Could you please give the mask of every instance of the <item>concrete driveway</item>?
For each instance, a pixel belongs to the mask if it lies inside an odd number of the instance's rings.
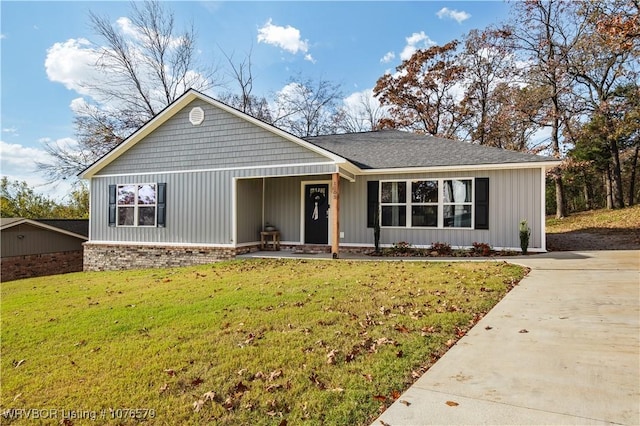
[[[388,409],[372,425],[495,424],[617,424],[640,425],[640,251],[586,251],[582,252],[557,252],[518,258],[512,261],[532,268],[531,273]]]

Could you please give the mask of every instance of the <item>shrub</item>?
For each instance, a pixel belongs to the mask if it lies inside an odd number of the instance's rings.
[[[393,253],[401,254],[405,254],[411,252],[412,250],[412,246],[410,243],[403,241],[395,243],[394,242],[392,249],[391,249]]]
[[[431,244],[431,249],[432,251],[436,251],[439,255],[449,255],[452,253],[452,249],[450,244],[447,243],[435,242]]]
[[[477,242],[473,242],[472,246],[473,246],[472,250],[474,254],[480,255],[483,256],[487,256],[491,254],[492,249],[490,245],[486,243]]]

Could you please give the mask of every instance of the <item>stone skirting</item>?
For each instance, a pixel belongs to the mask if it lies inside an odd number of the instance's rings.
[[[42,254],[7,257],[1,259],[1,265],[0,278],[2,282],[26,278],[52,275],[73,272],[78,272],[83,270],[83,253],[81,249],[76,251],[58,252]]]
[[[246,253],[257,250],[255,246],[248,246],[236,248],[232,247],[211,247],[205,246],[199,247],[132,245],[100,244],[84,243],[84,271],[120,270],[154,268],[188,266],[211,263],[223,260],[233,259],[238,254]]]

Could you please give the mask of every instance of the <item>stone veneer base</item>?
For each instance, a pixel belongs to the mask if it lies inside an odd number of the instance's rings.
[[[234,248],[230,247],[164,246],[100,244],[84,243],[84,271],[93,271],[120,270],[188,266],[211,263],[235,258],[236,255],[258,250],[255,246],[250,246]]]

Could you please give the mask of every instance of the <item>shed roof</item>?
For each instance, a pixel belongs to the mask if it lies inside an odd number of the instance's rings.
[[[40,228],[67,235],[84,240],[88,239],[88,219],[75,220],[53,219],[36,219],[38,220],[22,218],[2,218],[0,222],[0,229],[3,230],[8,229],[21,224],[26,224]]]
[[[512,151],[494,147],[482,146],[470,143],[396,130],[382,130],[378,131],[309,137],[303,138],[309,142],[346,159],[362,169],[386,169],[449,166],[461,166],[503,164],[556,162],[556,159],[527,153]]]

